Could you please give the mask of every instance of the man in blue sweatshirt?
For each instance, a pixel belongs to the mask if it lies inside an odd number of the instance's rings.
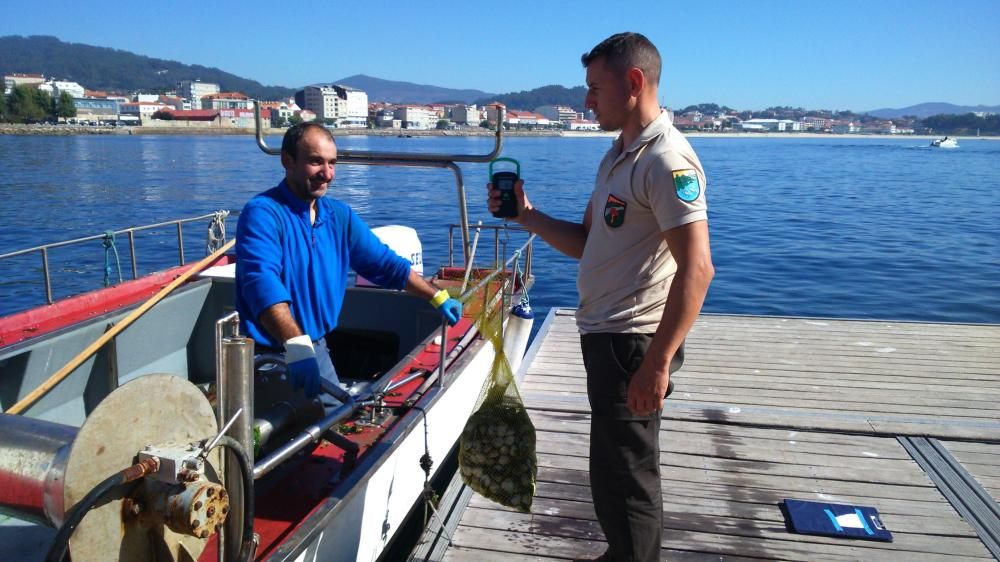
[[[241,327],[261,348],[285,349],[289,378],[295,388],[302,388],[309,397],[318,395],[321,375],[337,383],[331,359],[323,337],[336,327],[344,297],[349,267],[382,287],[400,290],[428,299],[450,324],[454,325],[461,317],[461,304],[427,282],[410,267],[410,263],[387,247],[345,203],[324,196],[334,178],[337,151],[332,134],[318,123],[303,123],[290,128],[283,137],[281,157],[286,176],[277,186],[252,198],[240,214],[236,237],[236,307],[240,315]]]

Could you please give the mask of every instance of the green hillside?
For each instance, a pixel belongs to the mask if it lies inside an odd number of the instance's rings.
[[[222,91],[240,91],[252,98],[270,100],[294,95],[295,89],[277,86],[266,86],[254,81],[236,76],[218,69],[137,55],[126,51],[75,43],[67,43],[50,36],[0,36],[0,74],[16,73],[38,73],[57,79],[75,81],[89,89],[128,93],[137,91],[158,92],[173,90],[180,81],[198,79],[202,81],[218,83]]]
[[[531,90],[505,94],[501,94],[491,97],[476,100],[477,104],[482,105],[499,101],[507,107],[512,109],[531,110],[544,105],[558,105],[569,106],[579,112],[583,112],[586,93],[586,88],[582,86],[572,88],[556,85],[550,85]]]

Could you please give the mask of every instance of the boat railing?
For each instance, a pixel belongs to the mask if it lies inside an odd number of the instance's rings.
[[[528,230],[518,225],[505,224],[481,225],[470,226],[471,230],[478,232],[484,230],[493,232],[493,263],[498,264],[502,255],[506,255],[505,248],[509,243],[510,235],[530,234]],[[533,246],[530,242],[534,237],[530,236],[528,241],[515,252],[524,258],[523,275],[531,276]],[[463,226],[458,224],[448,224],[448,267],[455,267],[454,242],[454,230]]]
[[[173,226],[176,228],[176,248],[179,265],[186,265],[183,226],[189,223],[210,220],[207,249],[207,255],[214,251],[213,246],[220,247],[225,243],[225,220],[230,214],[238,216],[238,212],[218,211],[213,213],[190,218],[178,219],[106,232],[101,234],[41,245],[0,255],[0,261],[35,253],[40,255],[42,263],[42,272],[47,304],[54,304],[49,259],[49,250],[101,240],[107,240],[113,236],[126,235],[128,239],[129,257],[132,279],[138,279],[138,263],[135,240],[136,233]]]

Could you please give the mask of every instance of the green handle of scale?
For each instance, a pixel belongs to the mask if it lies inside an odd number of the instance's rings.
[[[496,158],[490,161],[488,173],[491,180],[493,176],[493,167],[494,163],[499,162],[509,162],[513,163],[516,167],[516,173],[519,178],[520,176],[520,165],[518,161],[512,158],[504,157],[499,157],[501,158]]]

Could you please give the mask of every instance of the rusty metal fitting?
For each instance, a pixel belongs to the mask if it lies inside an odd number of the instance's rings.
[[[159,469],[159,460],[155,457],[148,457],[129,467],[123,471],[125,482],[131,482],[155,472]]]

